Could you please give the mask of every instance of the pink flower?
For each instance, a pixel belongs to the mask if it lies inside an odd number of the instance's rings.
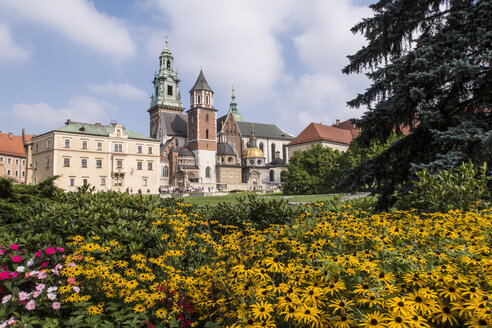
[[[18,250],[19,248],[20,247],[16,244],[11,244],[10,247],[10,249],[14,250]]]
[[[42,268],[44,268],[48,266],[49,264],[49,262],[43,262],[41,265]]]
[[[8,302],[12,297],[12,294],[7,294],[9,295],[5,295],[2,299],[2,304],[4,304]]]
[[[0,272],[0,280],[4,280],[9,278],[9,274],[10,275],[8,271],[2,271],[4,272]]]
[[[47,286],[44,284],[39,284],[34,288],[38,291],[40,291],[45,290],[43,289]]]
[[[30,295],[31,294],[23,291],[22,291],[20,292],[19,292],[18,296],[20,301],[23,301],[29,299]]]
[[[10,274],[10,278],[16,278],[18,275],[19,274],[15,272],[11,272]]]
[[[35,302],[36,301],[32,300],[28,302],[27,303],[25,307],[27,310],[34,310],[36,306],[35,307]]]
[[[42,251],[40,250],[35,253],[35,257],[40,257],[42,255]]]
[[[22,258],[19,256],[13,256],[12,259],[12,261],[17,263],[20,262],[21,262]]]
[[[6,250],[4,249],[0,249],[0,255],[1,255],[5,254]]]
[[[49,255],[49,254],[53,254],[57,251],[53,248],[47,248],[45,251],[45,253]]]
[[[53,302],[52,304],[52,308],[55,309],[55,310],[60,308],[61,304],[58,302]]]
[[[43,291],[38,291],[38,290],[33,293],[33,298],[36,298],[40,296],[42,292]]]
[[[38,279],[43,279],[47,277],[47,273],[43,271],[38,274]]]
[[[60,252],[63,253],[64,251],[64,249],[60,247],[55,248]]]

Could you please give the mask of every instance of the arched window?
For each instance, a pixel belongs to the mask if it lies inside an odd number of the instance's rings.
[[[205,171],[205,176],[206,178],[210,178],[211,172],[211,168],[209,167],[207,167]]]
[[[272,143],[271,148],[271,160],[272,162],[275,158],[275,153],[276,151],[275,144]]]
[[[201,102],[201,95],[198,95],[197,98],[197,103],[200,104]]]
[[[264,144],[262,142],[259,144],[259,148],[263,151],[264,151]]]
[[[206,138],[204,139],[209,139],[209,131],[207,128],[205,132],[206,132]]]
[[[166,166],[164,166],[162,172],[162,177],[169,177],[169,168]]]
[[[287,149],[285,143],[282,147],[282,158],[285,162],[287,159],[287,152],[286,154]]]
[[[206,99],[206,104],[209,104],[209,97],[207,94]]]
[[[275,175],[274,170],[270,170],[269,175],[270,182],[274,182]]]
[[[205,119],[206,122],[209,122],[209,114],[206,114]]]
[[[170,60],[168,60],[167,63],[167,69],[170,69]]]

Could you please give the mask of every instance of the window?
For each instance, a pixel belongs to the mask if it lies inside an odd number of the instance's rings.
[[[83,184],[84,186],[88,185],[88,179],[86,178],[83,179]]]
[[[285,161],[287,159],[287,155],[286,153],[287,149],[285,144],[283,145],[282,146],[282,159]]]
[[[102,168],[102,159],[96,159],[96,168]]]
[[[102,185],[103,187],[106,183],[106,178],[105,177],[101,177],[100,180],[101,187]]]
[[[63,166],[66,167],[70,167],[70,158],[64,158],[63,161]]]
[[[69,181],[69,185],[71,186],[75,186],[75,178],[70,178]]]
[[[257,164],[259,165],[263,162],[261,160],[257,160]]]
[[[18,171],[16,169],[15,174],[16,178],[18,175]]]
[[[147,178],[143,178],[142,180],[142,184],[143,186],[147,186]]]
[[[211,168],[209,167],[207,167],[205,171],[205,174],[206,178],[210,178],[211,172]]]
[[[233,161],[233,158],[232,157],[228,157],[227,161],[229,162],[229,163]]]
[[[194,118],[192,115],[190,118],[191,120],[192,125],[194,122]]]
[[[50,158],[46,158],[45,163],[46,168],[49,168],[50,164]]]
[[[114,152],[120,152],[124,151],[122,149],[122,144],[114,144]]]
[[[137,161],[137,170],[142,170],[142,162],[141,161]]]
[[[169,169],[166,165],[165,167],[164,165],[162,173],[162,177],[169,177]]]
[[[50,139],[48,139],[47,142],[46,146],[49,150],[50,146]]]
[[[64,148],[70,148],[70,140],[69,139],[65,139],[64,142]]]
[[[197,103],[200,104],[201,102],[201,95],[198,95],[197,98]]]
[[[36,160],[34,163],[34,169],[36,170],[38,167],[38,163]]]
[[[35,146],[35,150],[37,153],[38,149],[38,143],[36,143]]]
[[[17,159],[16,158],[15,164],[18,165],[19,164],[19,160]]]
[[[8,158],[8,161],[7,161],[9,165],[11,162],[11,158]]]
[[[3,157],[0,157],[0,162],[3,162]]]
[[[209,114],[206,114],[205,119],[206,122],[209,122]]]
[[[25,160],[22,160],[22,165],[25,165]]]
[[[22,171],[22,177],[25,177],[25,171]]]
[[[142,146],[137,146],[137,153],[142,153]]]
[[[82,149],[87,149],[87,141],[83,140],[85,141],[82,141]]]
[[[209,104],[209,97],[207,94],[206,99],[206,104]]]
[[[32,179],[34,180],[34,184],[37,184],[37,178]]]
[[[122,169],[123,164],[123,160],[116,160],[116,166],[118,169]]]
[[[275,151],[276,153],[275,148],[275,144],[272,144],[271,147],[271,160],[272,162],[275,158]]]
[[[274,182],[274,170],[270,170],[269,174],[269,178],[270,182]]]
[[[97,150],[101,151],[102,149],[102,142],[97,142]]]
[[[81,159],[81,167],[83,168],[87,168],[87,159]]]
[[[173,94],[173,87],[170,85],[168,85],[167,88],[167,95],[172,96]]]
[[[253,159],[252,159],[249,161],[252,166],[254,163],[255,163]]]
[[[210,130],[206,129],[206,134],[205,139],[209,139],[209,131]]]
[[[171,63],[169,59],[167,62],[167,68],[169,71],[170,67],[170,63]]]
[[[153,162],[148,162],[148,170],[152,170],[153,168]]]
[[[122,179],[118,178],[114,179],[114,186],[122,186]]]
[[[152,154],[152,147],[148,147],[148,154]]]
[[[12,171],[8,170],[7,171],[7,175],[10,176],[12,174],[10,172]]]

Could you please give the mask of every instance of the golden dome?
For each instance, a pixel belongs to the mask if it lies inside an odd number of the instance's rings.
[[[257,147],[249,147],[251,148],[247,148],[244,152],[243,158],[263,158],[264,156],[263,151]]]

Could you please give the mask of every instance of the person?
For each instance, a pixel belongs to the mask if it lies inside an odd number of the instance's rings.
[[[142,193],[141,189],[138,189],[138,194],[141,195]]]

